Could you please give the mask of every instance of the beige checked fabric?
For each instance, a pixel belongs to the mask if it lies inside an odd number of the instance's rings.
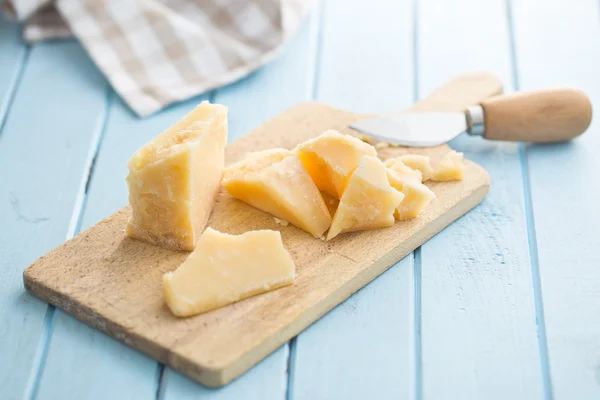
[[[312,4],[312,0],[8,0],[4,5],[4,10],[15,19],[25,22],[24,37],[28,42],[67,37],[73,34],[82,44],[116,91],[139,116],[146,116],[169,105],[242,78],[274,57],[285,42],[296,29]]]

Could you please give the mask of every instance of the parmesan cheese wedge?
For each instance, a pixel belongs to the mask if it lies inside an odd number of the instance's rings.
[[[166,302],[173,314],[179,317],[184,317],[198,314],[227,305],[254,295],[292,284],[295,274],[295,265],[290,255],[284,247],[279,232],[270,230],[250,231],[240,235],[231,235],[219,232],[208,227],[197,243],[196,248],[183,263],[175,271],[166,273],[163,277],[164,294]]]
[[[386,173],[386,169],[382,162],[376,157],[367,155],[362,157],[358,166],[349,179],[345,190],[341,198],[326,239],[330,240],[339,234],[345,232],[382,228],[391,226],[395,223],[394,213],[404,197],[402,193],[390,186]]]
[[[299,144],[294,150],[298,155],[304,167],[320,190],[340,200],[350,176],[357,167],[361,158],[365,155],[376,156],[377,152],[374,147],[353,136],[342,134],[334,130],[329,130],[315,138]]]
[[[232,196],[293,225],[308,232],[316,237],[320,237],[328,228],[331,222],[331,216],[321,194],[304,168],[297,155],[287,149],[272,149],[250,154],[243,160],[225,169],[222,183],[225,188]]]
[[[227,107],[203,102],[174,125],[136,151],[128,162],[129,172],[127,179],[132,214],[126,229],[128,236],[170,249],[192,251],[203,230],[213,207],[221,179],[224,162],[224,151],[227,135]]]

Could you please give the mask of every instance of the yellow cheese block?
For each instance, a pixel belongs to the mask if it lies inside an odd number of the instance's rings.
[[[451,149],[442,159],[436,168],[435,172],[431,178],[436,181],[440,181],[461,180],[464,178],[465,167],[463,161],[463,153],[459,153]]]
[[[224,151],[227,135],[227,107],[203,102],[181,120],[139,149],[128,161],[129,173],[127,180],[132,214],[126,229],[128,236],[170,249],[191,251],[203,230],[210,214],[219,188],[224,162]]]
[[[344,232],[381,228],[391,226],[395,223],[394,212],[404,197],[402,193],[390,186],[386,173],[386,169],[382,162],[376,157],[367,155],[362,157],[357,168],[350,177],[345,190],[341,198],[327,236],[327,241]]]
[[[195,249],[177,270],[167,273],[163,276],[164,294],[166,302],[173,314],[182,317],[198,314],[235,302],[248,297],[291,284],[295,276],[295,265],[290,255],[284,247],[279,232],[270,230],[250,231],[240,235],[231,235],[219,232],[208,227],[199,240]]]
[[[392,170],[400,174],[404,175],[408,175],[416,177],[419,181],[423,181],[423,176],[422,172],[418,169],[414,169],[408,166],[402,161],[401,161],[399,157],[393,157],[395,158],[390,158],[385,161],[384,164],[387,168]]]
[[[261,210],[269,213],[282,220],[287,221],[317,237],[321,236],[328,228],[331,222],[331,216],[321,194],[304,168],[297,155],[289,150],[281,149],[272,149],[250,154],[243,160],[225,169],[222,183],[228,192],[233,196]]]
[[[400,191],[404,194],[404,198],[395,211],[395,217],[399,220],[403,220],[413,218],[420,214],[427,205],[435,198],[435,194],[425,185],[419,179],[414,176],[399,173],[389,168],[387,170],[387,176],[392,187]]]
[[[299,156],[306,170],[310,175],[318,188],[322,191],[338,199],[341,197],[350,176],[357,167],[362,156],[366,155],[377,156],[375,148],[355,137],[342,134],[334,130],[330,130],[313,139],[299,144],[294,150]]]

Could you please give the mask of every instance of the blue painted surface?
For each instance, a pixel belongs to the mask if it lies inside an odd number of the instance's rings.
[[[600,398],[600,260],[599,256],[600,194],[597,175],[600,168],[598,123],[586,135],[569,144],[524,147],[460,137],[451,144],[488,169],[494,186],[483,204],[428,242],[413,256],[409,256],[230,385],[218,390],[207,389],[24,293],[20,273],[32,261],[82,228],[86,228],[126,204],[126,160],[139,146],[171,124],[203,97],[229,105],[231,111],[230,140],[299,101],[314,99],[354,111],[383,112],[399,110],[460,72],[487,69],[502,77],[508,90],[570,84],[584,89],[600,105],[600,13],[598,1],[528,0],[455,0],[354,1],[328,0],[317,9],[277,60],[242,81],[175,106],[143,121],[134,116],[112,92],[80,46],[73,42],[48,43],[28,48],[21,43],[17,26],[0,19],[0,347],[0,397],[10,399],[199,399],[440,398],[583,399]]]

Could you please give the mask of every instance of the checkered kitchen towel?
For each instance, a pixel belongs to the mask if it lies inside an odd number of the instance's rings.
[[[286,40],[296,29],[310,7],[312,0],[5,0],[4,9],[14,18],[25,22],[24,37],[29,42],[70,36],[71,32],[77,37],[115,89],[138,115],[146,116],[174,102],[186,99],[243,77],[273,58]]]

